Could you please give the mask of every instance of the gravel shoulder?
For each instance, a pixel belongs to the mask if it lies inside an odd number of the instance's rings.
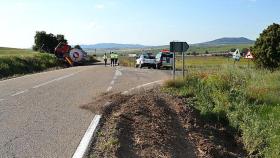
[[[160,157],[167,158],[176,157],[181,158],[190,157],[244,157],[244,152],[241,145],[235,136],[231,134],[230,130],[217,123],[205,120],[201,118],[198,111],[188,104],[188,100],[174,97],[163,93],[156,89],[139,92],[138,94],[129,95],[113,94],[105,94],[98,99],[98,102],[103,103],[108,100],[110,102],[104,106],[100,105],[98,106],[89,104],[83,107],[84,108],[96,111],[96,107],[98,107],[103,116],[100,124],[100,128],[92,144],[88,157],[94,158],[99,157]]]

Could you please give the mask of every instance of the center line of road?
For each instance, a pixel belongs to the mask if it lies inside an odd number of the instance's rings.
[[[111,86],[107,88],[107,92],[109,92],[112,88],[112,86]]]
[[[67,75],[54,79],[41,84],[37,85],[31,88],[35,89],[49,84],[53,82],[59,81],[70,77],[76,74],[77,73],[74,73]]]
[[[107,92],[108,92],[112,89],[114,84],[115,84],[115,80],[120,76],[122,76],[122,74],[121,69],[120,69],[117,67],[113,78],[111,82],[109,87],[107,88]]]
[[[110,85],[114,85],[115,81],[113,79],[110,84]]]
[[[28,91],[27,89],[22,91],[16,92],[17,93],[10,95],[13,97],[24,93]]]

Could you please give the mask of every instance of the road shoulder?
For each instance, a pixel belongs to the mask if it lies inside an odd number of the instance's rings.
[[[110,105],[99,107],[103,116],[100,125],[100,129],[97,133],[97,137],[95,138],[91,147],[89,157],[156,157],[160,155],[167,157],[242,157],[243,153],[242,147],[238,147],[238,143],[226,129],[220,125],[203,120],[200,116],[199,112],[179,98],[173,97],[169,95],[162,93],[158,90],[149,90],[141,93],[130,95],[125,95],[117,94],[105,96],[106,100],[112,101]]]

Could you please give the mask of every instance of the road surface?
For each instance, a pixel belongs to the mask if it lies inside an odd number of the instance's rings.
[[[143,70],[131,68],[117,67],[118,68],[105,67],[102,65],[87,66],[75,67],[59,70],[34,74],[8,80],[0,81],[0,157],[40,157],[53,158],[57,157],[62,158],[68,158],[72,156],[91,121],[95,114],[80,108],[80,106],[92,102],[94,98],[106,91],[121,92],[128,90],[139,85],[160,80],[169,78],[169,72],[145,69]]]

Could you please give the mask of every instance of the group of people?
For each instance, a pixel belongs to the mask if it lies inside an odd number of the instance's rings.
[[[110,52],[110,56],[109,56],[111,64],[112,67],[113,65],[113,67],[118,65],[118,54],[114,52]],[[108,58],[107,54],[105,53],[103,57],[105,65],[106,66],[107,66],[107,62]]]

